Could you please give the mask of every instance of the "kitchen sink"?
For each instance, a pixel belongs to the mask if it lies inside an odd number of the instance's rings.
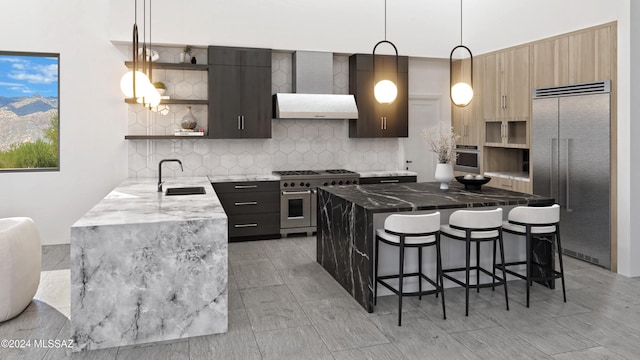
[[[206,194],[205,188],[203,187],[177,187],[175,188],[167,188],[165,195],[169,196],[176,195],[189,195]]]

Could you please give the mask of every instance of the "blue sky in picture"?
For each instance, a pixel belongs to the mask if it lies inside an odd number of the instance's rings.
[[[47,57],[16,55],[0,54],[0,97],[29,97],[37,94],[46,97],[58,97],[58,57]]]

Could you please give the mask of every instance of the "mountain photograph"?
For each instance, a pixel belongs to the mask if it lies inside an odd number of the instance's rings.
[[[57,169],[59,165],[59,141],[58,110],[59,106],[58,93],[58,56],[30,56],[23,53],[14,53],[0,52],[0,170],[8,170],[39,168],[50,168]]]

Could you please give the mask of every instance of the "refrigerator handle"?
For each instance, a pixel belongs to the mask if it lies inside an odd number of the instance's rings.
[[[566,165],[565,169],[566,169],[566,210],[568,212],[572,212],[570,205],[570,170],[569,166],[570,162],[569,156],[569,152],[570,140],[572,139],[567,138],[566,141],[566,154],[565,152]]]

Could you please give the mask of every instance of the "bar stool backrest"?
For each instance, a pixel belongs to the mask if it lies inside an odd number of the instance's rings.
[[[544,207],[535,207],[521,206],[513,208],[508,215],[508,221],[524,224],[555,224],[559,222],[560,218],[560,208],[558,204]]]
[[[472,229],[492,229],[502,227],[502,215],[503,211],[501,207],[493,210],[459,210],[452,213],[449,219],[449,225],[453,227]]]
[[[413,234],[423,234],[437,232],[440,228],[440,212],[434,212],[436,213],[415,215],[405,214],[392,214],[385,219],[384,225],[384,229],[398,233]]]

